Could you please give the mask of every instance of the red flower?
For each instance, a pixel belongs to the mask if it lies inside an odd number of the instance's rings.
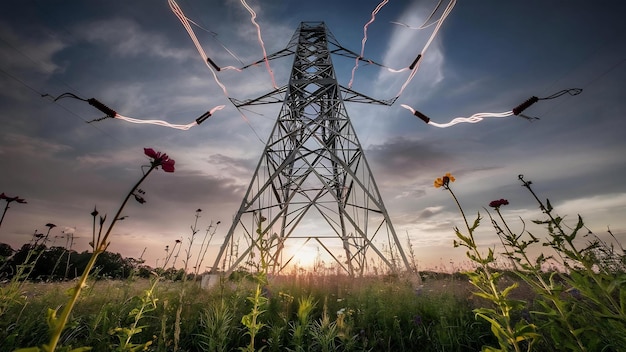
[[[503,205],[507,205],[509,204],[508,200],[504,199],[500,199],[498,200],[490,201],[489,206],[497,209],[501,206]]]
[[[164,153],[158,152],[151,148],[144,148],[144,154],[153,159],[152,164],[154,166],[161,166],[164,172],[174,172],[175,168],[174,166],[175,162],[172,158],[171,160],[168,155]]]

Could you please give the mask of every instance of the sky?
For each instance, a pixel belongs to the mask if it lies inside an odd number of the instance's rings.
[[[45,223],[55,223],[51,238],[73,232],[77,251],[87,250],[92,230],[92,210],[113,216],[127,192],[142,175],[141,166],[150,163],[142,149],[147,146],[166,153],[177,162],[175,173],[154,172],[143,185],[145,205],[130,201],[113,232],[109,250],[137,259],[145,249],[146,264],[155,265],[177,238],[187,242],[199,208],[198,227],[202,236],[211,224],[216,231],[206,261],[210,263],[239,206],[280,109],[280,103],[238,112],[220,88],[186,31],[165,0],[14,1],[0,17],[0,192],[26,199],[27,204],[12,203],[0,227],[0,241],[16,248],[29,241],[35,231],[46,232]],[[580,213],[589,229],[605,240],[609,227],[619,242],[626,244],[626,157],[626,88],[626,26],[624,1],[480,1],[458,1],[427,49],[413,78],[392,107],[345,103],[393,224],[408,254],[409,241],[420,269],[453,270],[468,264],[463,248],[453,248],[454,227],[464,223],[450,194],[433,186],[433,180],[449,172],[457,179],[451,185],[470,220],[487,211],[490,200],[505,198],[511,203],[502,212],[517,232],[525,228],[544,238],[546,230],[531,227],[530,220],[542,218],[538,205],[517,177],[523,173],[541,199],[549,198],[557,213],[572,224]],[[361,52],[365,26],[380,1],[247,1],[254,11],[268,55],[285,47],[302,21],[323,21],[340,44],[355,52]],[[182,0],[177,2],[187,17],[199,26],[192,27],[207,55],[220,65],[241,67],[264,57],[255,26],[242,2],[233,0]],[[383,6],[368,27],[363,56],[394,69],[406,68],[423,49],[435,27],[416,30],[438,4],[436,0],[390,1]],[[352,89],[383,100],[397,96],[410,71],[395,73],[378,66],[361,64],[355,72]],[[257,97],[272,90],[272,79],[264,64],[241,71],[223,70],[216,75],[230,97],[241,100]],[[438,128],[424,123],[399,105],[412,106],[438,123],[483,112],[506,112],[533,96],[544,97],[569,88],[582,88],[582,94],[539,101],[523,112],[534,120],[513,116]],[[188,124],[213,107],[225,105],[205,122],[186,131],[113,119],[87,123],[104,115],[99,110],[77,99],[51,100],[67,91],[84,99],[96,98],[124,116]],[[278,87],[287,84],[293,58],[269,61]],[[351,79],[354,59],[332,57],[337,79],[345,87]],[[476,236],[480,247],[501,249],[491,225],[484,220]],[[301,249],[303,266],[317,248]]]

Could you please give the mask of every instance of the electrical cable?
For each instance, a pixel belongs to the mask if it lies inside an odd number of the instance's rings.
[[[431,126],[442,128],[450,127],[459,123],[476,123],[481,121],[485,118],[491,117],[500,118],[512,116],[519,116],[529,120],[535,120],[540,118],[523,115],[521,113],[532,105],[542,100],[549,100],[557,98],[566,94],[573,96],[580,94],[583,90],[579,88],[573,88],[571,89],[565,89],[555,93],[546,97],[540,98],[533,96],[509,111],[494,113],[489,112],[477,113],[468,117],[458,117],[453,119],[447,123],[438,123],[434,122],[426,115],[406,104],[401,104],[402,107],[410,111],[412,114]]]

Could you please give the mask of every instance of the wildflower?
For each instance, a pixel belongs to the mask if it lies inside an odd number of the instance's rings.
[[[95,218],[99,213],[94,205],[94,209],[91,213],[92,217],[94,217]]]
[[[47,223],[45,226],[51,229],[55,227],[56,227],[56,225],[52,223]]]
[[[508,200],[504,199],[500,199],[498,200],[490,201],[489,206],[494,208],[497,209],[501,206],[503,205],[507,205],[509,204]]]
[[[443,186],[444,188],[448,188],[449,182],[453,182],[456,180],[455,179],[450,173],[446,173],[442,178],[437,178],[434,182],[435,189]]]
[[[172,158],[171,160],[168,155],[164,153],[158,152],[151,148],[144,148],[145,155],[153,159],[152,162],[152,166],[156,167],[161,166],[164,172],[174,172],[175,168],[174,166],[175,162]]]

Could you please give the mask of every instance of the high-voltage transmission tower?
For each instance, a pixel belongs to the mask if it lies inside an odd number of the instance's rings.
[[[338,84],[331,59],[331,53],[357,59],[359,55],[340,46],[323,22],[302,22],[286,48],[267,57],[273,59],[295,54],[289,84],[257,98],[244,101],[232,100],[236,107],[276,103],[283,103],[282,107],[246,193],[216,258],[211,272],[223,271],[228,274],[242,265],[262,262],[270,272],[279,272],[292,260],[283,251],[288,242],[315,242],[350,275],[362,275],[368,271],[368,258],[377,258],[377,263],[383,263],[392,271],[403,268],[411,270],[397,236],[343,102],[353,102],[391,105],[393,101],[384,101],[371,98]],[[381,249],[375,243],[384,243]]]

